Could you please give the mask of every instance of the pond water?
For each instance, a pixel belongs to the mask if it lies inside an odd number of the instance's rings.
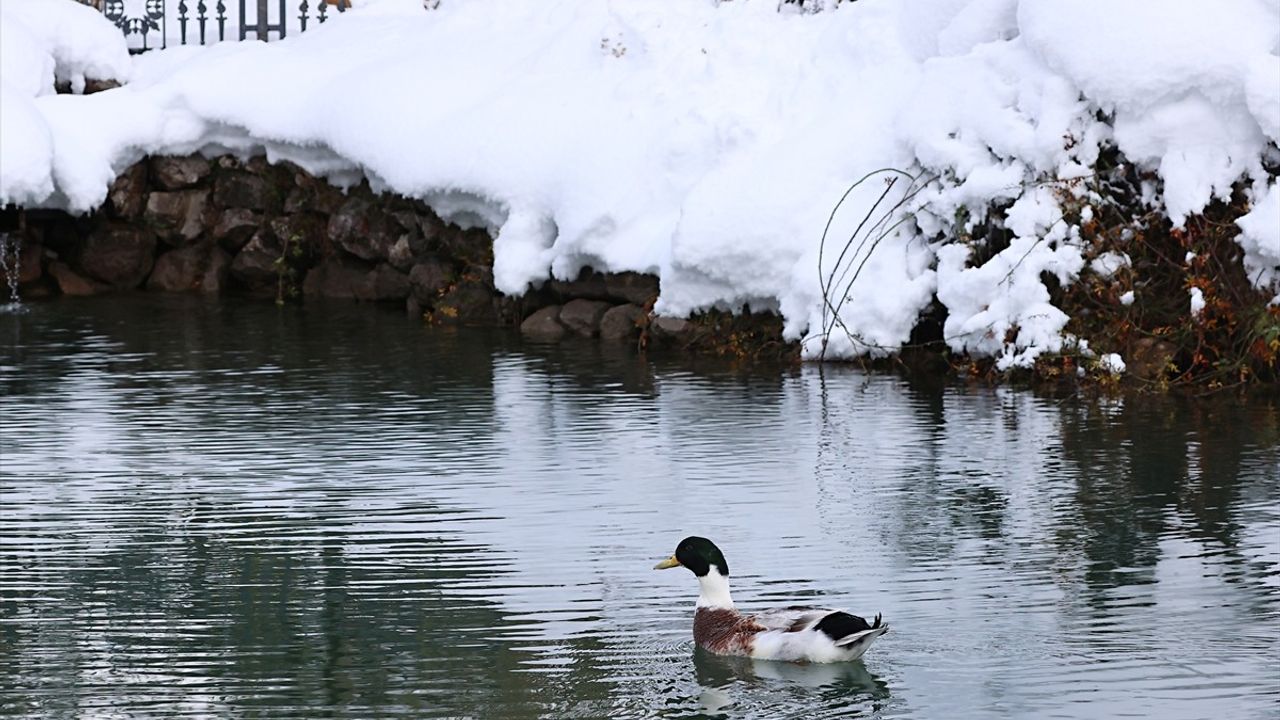
[[[1276,718],[1280,710],[1280,415],[1274,398],[1062,400],[1013,389],[919,388],[902,379],[831,367],[754,371],[585,343],[532,346],[505,332],[424,328],[395,311],[360,305],[291,307],[153,295],[43,302],[0,320],[0,717],[827,718]],[[686,570],[651,571],[689,533],[715,538],[732,566],[735,600],[747,610],[800,601],[883,615],[893,627],[859,663],[826,666],[726,660],[695,651],[689,634],[697,583]]]

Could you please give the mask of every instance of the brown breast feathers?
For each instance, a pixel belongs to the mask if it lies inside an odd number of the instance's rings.
[[[757,633],[766,629],[735,610],[715,608],[698,608],[695,613],[693,634],[696,643],[707,650],[717,654],[740,655],[750,655],[752,638]]]

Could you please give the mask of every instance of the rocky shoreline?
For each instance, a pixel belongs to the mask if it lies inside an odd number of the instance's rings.
[[[494,288],[492,239],[484,230],[448,224],[421,201],[392,194],[375,194],[365,181],[345,192],[289,163],[270,164],[263,158],[193,156],[148,158],[129,167],[112,184],[104,207],[83,217],[50,210],[6,210],[5,225],[21,242],[19,294],[31,300],[60,294],[81,296],[134,290],[242,294],[284,303],[313,298],[335,298],[400,304],[429,325],[517,326],[524,336],[548,343],[575,336],[622,342],[671,344],[720,355],[759,356],[765,348],[771,358],[798,359],[798,344],[782,342],[780,319],[770,313],[711,313],[687,320],[653,315],[652,308],[660,289],[655,274],[603,273],[585,267],[574,281],[551,280],[517,298],[504,295]]]
[[[427,325],[510,327],[541,343],[583,336],[644,347],[663,345],[735,360],[793,363],[800,360],[800,344],[783,340],[781,318],[772,313],[710,311],[687,318],[662,317],[652,312],[660,290],[656,275],[630,272],[604,273],[585,267],[574,281],[550,280],[516,298],[497,291],[493,276],[493,240],[485,230],[447,223],[421,200],[375,191],[365,181],[344,191],[288,162],[193,155],[144,159],[117,176],[102,207],[82,217],[51,210],[3,209],[0,231],[20,246],[18,289],[23,298],[147,291],[245,295],[282,303],[329,298],[397,304]],[[1262,383],[1275,376],[1280,341],[1265,342],[1275,328],[1276,310],[1248,287],[1229,228],[1239,209],[1224,207],[1185,233],[1155,227],[1144,247],[1173,246],[1232,270],[1195,278],[1197,286],[1234,289],[1236,300],[1210,302],[1211,316],[1185,318],[1180,306],[1137,308],[1161,322],[1162,332],[1143,330],[1128,307],[1111,297],[1123,283],[1090,278],[1058,291],[1053,301],[1070,311],[1073,335],[1099,341],[1097,347],[1122,349],[1125,359],[1124,382],[1145,389],[1166,390],[1174,386],[1219,388]],[[921,317],[909,343],[891,357],[859,361],[864,366],[892,368],[930,377],[957,377],[985,384],[1017,381],[1019,375],[996,370],[993,360],[952,353],[941,338],[945,313],[936,303]],[[1122,378],[1082,352],[1044,356],[1026,376],[1035,383],[1115,386]],[[1143,276],[1182,283],[1187,269],[1135,255]],[[1182,257],[1172,250],[1155,256]],[[1100,248],[1110,244],[1088,236]]]

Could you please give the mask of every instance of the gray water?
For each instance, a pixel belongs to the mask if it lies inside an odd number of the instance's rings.
[[[742,369],[585,343],[538,347],[501,332],[424,328],[395,312],[358,304],[304,308],[149,296],[40,302],[0,321],[0,717],[593,718],[1276,718],[1280,713],[1280,418],[1274,399],[1055,399],[1010,389],[930,388],[846,368]],[[697,583],[686,570],[651,571],[687,533],[713,537],[731,562],[735,599],[746,610],[803,601],[885,616],[893,627],[859,663],[826,666],[728,660],[695,652],[689,630]]]

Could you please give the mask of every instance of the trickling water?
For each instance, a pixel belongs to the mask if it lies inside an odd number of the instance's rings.
[[[21,237],[5,233],[0,233],[0,268],[3,272],[9,289],[10,299],[7,304],[0,306],[0,310],[7,312],[22,312],[22,306],[19,293],[19,283],[21,267]]]

